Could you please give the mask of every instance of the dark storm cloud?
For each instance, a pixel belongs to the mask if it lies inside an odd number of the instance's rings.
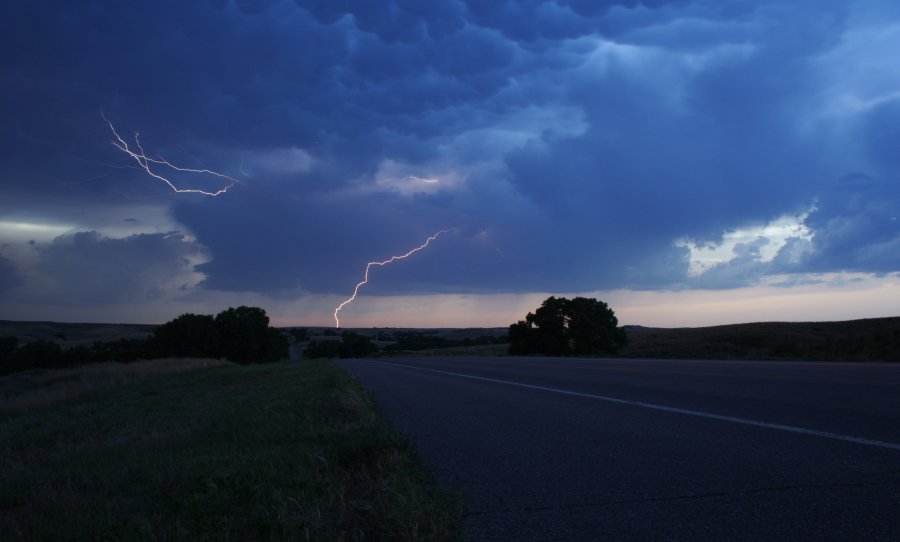
[[[142,302],[157,299],[176,290],[191,280],[192,262],[205,255],[204,248],[188,241],[181,234],[140,234],[118,239],[107,238],[95,232],[81,232],[58,237],[47,243],[33,243],[33,261],[27,269],[31,280],[21,286],[26,290],[13,290],[11,300],[18,301],[24,296],[28,299],[57,304]]]
[[[12,289],[20,284],[21,280],[14,263],[8,258],[0,254],[0,293],[5,293]]]
[[[137,129],[148,152],[191,167],[215,167],[243,181],[223,198],[172,198],[173,217],[209,249],[211,260],[201,265],[205,288],[223,290],[340,292],[355,283],[366,261],[401,253],[442,227],[457,228],[412,264],[384,272],[383,291],[523,291],[539,289],[666,288],[688,286],[689,251],[677,241],[717,242],[725,231],[808,210],[812,240],[792,240],[769,265],[749,245],[693,285],[720,288],[750,283],[768,273],[847,270],[885,272],[898,269],[898,100],[887,99],[841,117],[823,113],[837,101],[829,92],[839,78],[860,96],[869,93],[866,81],[837,77],[854,58],[829,56],[859,31],[859,13],[877,13],[886,5],[876,1],[846,2],[567,0],[521,2],[437,1],[212,0],[207,1],[16,3],[0,23],[0,43],[6,51],[0,76],[0,128],[2,192],[32,194],[34,203],[118,198],[165,194],[165,189],[138,170],[109,168],[132,165],[111,144],[101,110],[127,135]],[[140,242],[88,237],[60,241],[45,248],[47,262],[73,262],[78,252],[110,264]],[[148,253],[174,261],[161,275],[185,269],[180,250],[192,245],[162,236]],[[872,186],[844,186],[850,173],[873,179]],[[113,282],[124,285],[134,270],[126,265]],[[441,178],[439,185],[417,187],[416,179]],[[45,274],[63,273],[64,265],[46,263]],[[892,80],[876,96],[890,96]]]

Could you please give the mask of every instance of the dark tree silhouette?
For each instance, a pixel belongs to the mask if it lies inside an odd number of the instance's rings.
[[[183,357],[222,357],[243,364],[276,361],[287,357],[289,344],[287,338],[276,329],[269,326],[269,319],[264,310],[257,307],[242,306],[221,311],[215,318],[209,315],[184,314],[175,319],[160,326],[155,330],[151,340],[153,353],[158,356]]]
[[[220,335],[214,318],[210,315],[201,315],[186,313],[156,328],[151,339],[153,348],[159,356],[172,357],[218,357],[220,349]]]
[[[613,312],[606,303],[592,298],[577,297],[572,300],[550,296],[534,313],[529,312],[524,320],[511,325],[509,329],[509,353],[513,355],[525,355],[537,353],[551,356],[574,355],[606,355],[613,354],[626,345],[627,339],[625,331],[618,327],[618,321]]]
[[[340,341],[332,340],[314,341],[310,343],[304,352],[305,356],[311,358],[355,358],[371,356],[377,354],[380,349],[369,337],[352,332],[342,332]]]
[[[379,348],[369,337],[352,332],[343,332],[342,337],[340,351],[340,357],[345,358],[355,358],[371,356],[377,353]]]
[[[269,319],[264,310],[257,307],[240,306],[236,308],[230,308],[218,314],[215,319],[215,325],[219,334],[220,356],[239,363],[259,363],[286,358],[289,345],[288,339],[276,329],[269,327]]]

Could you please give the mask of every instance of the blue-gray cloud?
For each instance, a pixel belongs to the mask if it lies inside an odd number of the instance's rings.
[[[11,290],[20,284],[21,280],[15,265],[12,260],[0,254],[0,293],[5,293]]]

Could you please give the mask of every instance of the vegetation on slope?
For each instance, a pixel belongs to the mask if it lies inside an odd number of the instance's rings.
[[[45,398],[37,403],[10,400],[0,403],[0,539],[5,540],[133,540],[453,540],[462,537],[459,502],[438,491],[416,459],[409,443],[381,421],[370,398],[347,373],[326,360],[289,364],[225,365],[135,379],[111,389],[86,389],[83,394],[54,396],[52,381],[42,381]],[[4,397],[23,397],[22,373],[0,379]]]
[[[663,329],[628,327],[629,342],[621,356],[630,357],[698,359],[761,359],[794,360],[873,361],[900,361],[900,317],[834,322],[787,323],[783,322],[754,323],[696,328]]]

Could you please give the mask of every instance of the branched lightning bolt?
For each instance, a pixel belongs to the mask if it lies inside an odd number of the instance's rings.
[[[426,239],[423,244],[410,250],[403,255],[395,256],[383,261],[376,261],[368,262],[365,269],[364,279],[356,285],[351,297],[344,301],[335,308],[334,317],[336,324],[335,328],[340,328],[340,321],[338,317],[338,312],[348,304],[355,300],[360,288],[368,282],[370,269],[374,266],[384,266],[398,260],[404,259],[419,251],[424,249],[434,240],[440,235],[450,230],[441,230]]]
[[[111,121],[101,114],[102,118],[109,126],[115,138],[111,143],[118,149],[132,157],[146,173],[168,185],[176,193],[195,193],[210,196],[218,196],[226,192],[239,182],[235,179],[221,173],[207,169],[182,168],[174,165],[160,157],[156,158],[148,157],[140,144],[139,133],[135,132],[134,139],[138,152],[133,151],[128,144],[117,132]],[[151,164],[167,167],[175,171],[182,172],[213,175],[229,181],[228,185],[214,192],[191,188],[178,188],[174,183],[164,176],[156,172],[151,168]]]

